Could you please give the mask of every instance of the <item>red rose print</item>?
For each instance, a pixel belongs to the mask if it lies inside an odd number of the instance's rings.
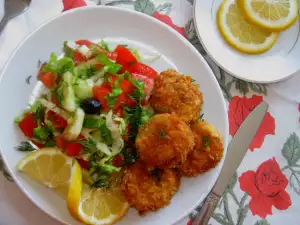
[[[240,188],[244,191],[248,193],[252,198],[249,203],[250,210],[251,210],[253,215],[257,215],[264,219],[268,215],[272,215],[272,205],[279,210],[284,210],[291,206],[291,200],[289,194],[285,190],[288,184],[288,181],[281,171],[277,162],[274,158],[266,161],[261,164],[255,172],[250,170],[243,173],[239,178]]]
[[[252,110],[263,101],[263,100],[262,96],[258,96],[254,95],[251,98],[243,97],[236,96],[232,98],[231,102],[230,100],[228,115],[229,119],[229,131],[231,136],[234,136],[239,127]],[[268,111],[258,131],[249,148],[252,152],[255,148],[260,148],[262,145],[264,141],[265,136],[269,134],[274,135],[275,133],[275,121],[274,119]]]
[[[83,0],[62,0],[64,7],[63,11],[69,10],[71,9],[80,7],[85,6],[87,5],[85,1]]]
[[[194,220],[189,220],[187,224],[188,225],[192,225],[193,221]]]
[[[169,16],[162,14],[158,13],[160,12],[155,11],[153,15],[153,17],[165,23],[177,31],[184,36],[185,36],[184,29],[184,27],[180,27],[174,24],[172,20]]]

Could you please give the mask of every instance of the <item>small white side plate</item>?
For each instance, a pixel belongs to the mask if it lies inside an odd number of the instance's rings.
[[[205,0],[196,0],[194,6],[194,21],[198,36],[203,46],[212,59],[222,68],[227,72],[234,76],[247,81],[261,83],[271,83],[283,80],[296,73],[300,68],[300,37],[300,25],[298,20],[292,27],[280,34],[278,39],[274,46],[268,51],[262,54],[254,55],[250,55],[239,52],[228,45],[223,39],[217,27],[216,20],[217,11],[223,0],[213,0],[209,1]]]

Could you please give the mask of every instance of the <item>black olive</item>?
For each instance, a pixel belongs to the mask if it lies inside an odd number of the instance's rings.
[[[101,109],[101,104],[100,102],[93,98],[89,98],[84,100],[80,103],[80,106],[86,114],[96,114],[100,113]]]

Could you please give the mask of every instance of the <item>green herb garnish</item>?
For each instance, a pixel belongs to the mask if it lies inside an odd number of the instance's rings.
[[[159,137],[162,139],[168,139],[168,136],[163,129],[160,129],[159,132]]]
[[[124,160],[123,159],[123,163],[124,165],[122,166],[129,165],[133,163],[138,159],[138,155],[137,151],[129,148],[125,148],[122,152]]]
[[[39,121],[38,127],[34,128],[33,133],[34,131],[34,137],[35,137],[40,140],[43,141],[48,140],[46,139],[50,136],[51,132],[48,128],[44,127],[40,124],[40,123]]]
[[[18,145],[20,146],[15,147],[16,150],[26,152],[33,151],[37,149],[31,144],[27,141],[21,141],[22,142]]]
[[[211,144],[208,136],[204,136],[202,140],[203,140],[204,144],[204,148],[208,148],[210,145]]]
[[[110,50],[108,46],[107,42],[106,42],[103,40],[102,40],[97,44],[99,45],[106,51],[110,52]]]
[[[60,59],[57,59],[57,55],[56,57],[55,53],[51,53],[49,61],[47,62],[43,68],[43,71],[46,72],[54,72],[58,74],[62,75],[66,72],[68,71],[72,73],[75,66],[73,61],[72,58],[68,57],[64,57]]]
[[[109,73],[112,74],[117,74],[120,70],[122,67],[122,65],[118,64],[117,64],[113,62],[103,53],[100,54],[96,53],[94,53],[98,56],[96,56],[99,61],[101,65],[104,65],[104,70]]]

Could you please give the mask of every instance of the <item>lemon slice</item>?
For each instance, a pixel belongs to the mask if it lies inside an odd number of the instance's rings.
[[[69,157],[65,155],[59,150],[55,148],[44,148],[39,150],[32,152],[18,162],[17,169],[25,173],[32,178],[40,183],[45,185],[50,188],[53,189],[61,196],[65,199],[68,197],[69,189],[79,189],[80,194],[82,187],[82,178],[80,165],[78,164],[76,160]]]
[[[274,31],[280,31],[284,30],[288,28],[295,23],[298,17],[298,4],[297,0],[238,0],[242,11],[247,20],[252,23],[264,28]]]
[[[217,24],[221,34],[228,44],[234,48],[248,54],[258,54],[266,51],[272,47],[275,43],[278,37],[278,33],[268,31],[257,26],[251,24],[246,21],[240,10],[239,6],[235,0],[224,0],[217,12]]]
[[[112,224],[121,219],[126,213],[129,207],[129,205],[123,196],[119,185],[113,184],[107,189],[96,188],[91,188],[89,184],[83,183],[82,193],[81,194],[79,200],[77,195],[76,199],[79,201],[75,201],[70,202],[71,199],[68,198],[67,203],[69,211],[73,217],[84,223],[94,225],[107,225]]]

